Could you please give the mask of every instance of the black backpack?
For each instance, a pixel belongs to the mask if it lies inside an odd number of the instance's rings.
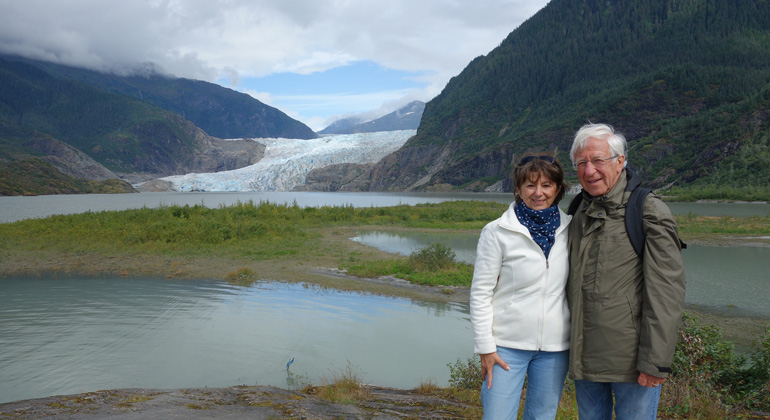
[[[652,190],[639,186],[639,182],[629,182],[625,191],[631,191],[631,195],[628,201],[624,220],[627,233],[632,246],[639,257],[643,259],[645,244],[645,234],[643,226],[643,207],[645,199]],[[583,199],[582,191],[573,198],[568,208],[567,215],[574,215],[579,207]],[[681,248],[684,249],[688,246],[679,238]]]

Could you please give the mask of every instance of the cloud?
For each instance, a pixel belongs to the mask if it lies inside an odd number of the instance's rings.
[[[102,71],[125,72],[155,67],[173,75],[215,82],[225,80],[237,87],[244,78],[255,78],[285,72],[308,75],[368,60],[384,68],[417,73],[426,94],[436,94],[475,57],[488,53],[522,22],[546,4],[548,0],[487,0],[480,2],[457,0],[222,0],[121,0],[0,0],[0,52],[9,53]]]

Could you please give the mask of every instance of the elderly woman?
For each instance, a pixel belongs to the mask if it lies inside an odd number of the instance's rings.
[[[570,319],[565,290],[568,273],[567,226],[571,218],[556,206],[568,188],[564,180],[564,169],[554,155],[525,155],[514,169],[515,201],[501,217],[484,226],[479,240],[470,297],[470,311],[474,340],[474,352],[480,355],[484,381],[481,393],[485,419],[516,419],[525,376],[528,381],[523,419],[554,419],[568,368]]]

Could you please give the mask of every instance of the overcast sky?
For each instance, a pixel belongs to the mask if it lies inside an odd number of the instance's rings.
[[[385,114],[413,100],[429,101],[475,57],[489,53],[513,30],[547,4],[547,0],[115,0],[0,0],[0,52],[15,54],[98,70],[117,71],[153,66],[175,76],[209,81],[247,93],[319,131],[339,117],[375,110]]]

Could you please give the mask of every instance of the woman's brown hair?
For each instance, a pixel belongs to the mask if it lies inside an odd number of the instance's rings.
[[[526,181],[533,179],[538,180],[541,176],[545,176],[557,185],[561,187],[554,200],[554,204],[558,204],[564,196],[569,188],[569,186],[564,179],[564,169],[553,151],[543,153],[528,153],[524,155],[514,169],[513,178],[515,188],[514,192],[516,203],[522,201],[520,196],[516,193],[516,189],[520,188]]]

